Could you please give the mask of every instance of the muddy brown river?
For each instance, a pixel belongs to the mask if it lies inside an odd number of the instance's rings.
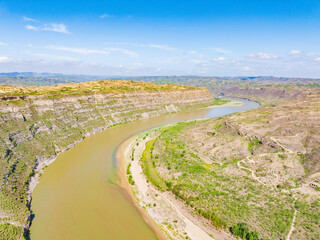
[[[123,189],[114,184],[117,180],[117,162],[115,156],[115,152],[118,146],[128,138],[141,132],[164,124],[205,117],[215,117],[224,115],[234,112],[244,111],[257,107],[258,103],[244,101],[244,106],[220,107],[194,110],[190,112],[183,112],[163,115],[158,117],[137,121],[113,127],[88,137],[74,147],[60,154],[54,162],[46,169],[32,195],[31,209],[35,215],[30,231],[31,240],[74,240],[91,239],[98,240],[102,239],[119,240],[135,239],[144,240],[158,239],[155,233],[146,223]]]

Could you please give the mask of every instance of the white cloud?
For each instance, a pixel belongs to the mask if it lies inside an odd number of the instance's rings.
[[[105,50],[92,49],[82,48],[76,48],[60,46],[50,45],[51,46],[47,46],[44,48],[50,49],[62,51],[71,52],[85,55],[90,54],[99,54],[106,55],[110,54],[110,52]]]
[[[135,62],[130,64],[132,66],[139,67],[143,66],[143,63],[139,62]]]
[[[128,49],[116,48],[105,48],[105,50],[112,52],[121,52],[122,54],[129,55],[131,57],[135,58],[139,57],[139,54],[135,52],[127,50]]]
[[[107,75],[123,76],[125,75],[129,76],[142,75],[154,75],[158,74],[158,69],[154,67],[132,66],[130,67],[125,64],[120,64],[108,65],[103,63],[95,62],[73,61],[66,61],[56,60],[49,61],[41,59],[22,59],[20,60],[12,60],[11,62],[7,63],[0,64],[0,72],[24,72],[28,71],[37,72],[56,72],[67,74],[84,74]],[[170,72],[163,72],[163,75],[169,75]]]
[[[269,54],[261,52],[260,52],[256,54],[250,54],[245,57],[255,59],[267,60],[280,58],[277,56],[273,56]]]
[[[223,57],[220,57],[212,59],[214,62],[219,62],[226,61],[229,59],[224,57]]]
[[[194,54],[194,55],[198,54],[198,52],[194,50],[190,50],[186,52],[189,54]]]
[[[250,71],[253,70],[249,67],[242,67],[241,70],[246,71]]]
[[[140,46],[144,47],[155,48],[168,51],[174,51],[178,49],[165,45],[151,44],[143,45],[143,44]]]
[[[299,50],[292,50],[287,53],[289,55],[297,55],[301,54],[301,51]]]
[[[71,62],[76,62],[80,60],[71,57],[65,56],[56,55],[36,53],[33,53],[29,55],[39,57],[46,59],[47,61],[48,59],[55,60],[59,60]]]
[[[25,16],[23,16],[23,20],[26,21],[33,22],[37,22],[37,20],[30,18],[29,18]]]
[[[39,28],[31,25],[26,25],[25,28],[29,30],[37,31],[41,30]]]
[[[5,46],[6,44],[2,42],[0,42],[0,46]]]
[[[44,31],[51,31],[67,34],[70,32],[67,29],[66,25],[65,25],[62,23],[58,24],[56,23],[53,23],[49,24],[45,24],[45,27],[41,29]]]
[[[311,57],[315,56],[320,56],[320,53],[313,52],[306,55]]]
[[[104,44],[108,44],[121,45],[133,45],[134,47],[135,44],[127,42],[104,42]]]
[[[98,17],[101,19],[102,19],[110,17],[110,15],[108,14],[103,14]]]
[[[36,31],[50,31],[62,33],[67,34],[69,34],[69,32],[66,26],[62,23],[56,24],[58,23],[49,23],[51,24],[46,24],[42,27],[30,25],[25,25],[26,29]]]
[[[204,58],[197,58],[199,59],[194,59],[193,58],[192,63],[199,65],[208,64],[208,61],[203,59]]]
[[[121,45],[125,45],[137,47],[152,48],[153,48],[169,51],[175,51],[179,49],[165,45],[149,43],[151,44],[140,44],[125,42],[105,42],[105,44],[110,44]]]
[[[320,56],[316,56],[312,58],[308,58],[305,63],[300,62],[296,63],[277,61],[264,62],[260,61],[237,60],[240,65],[232,65],[233,59],[229,59],[227,64],[214,64],[212,60],[207,63],[205,59],[197,58],[197,61],[191,62],[191,58],[182,59],[178,64],[175,58],[169,66],[162,66],[157,63],[152,61],[144,62],[129,63],[124,61],[115,61],[108,64],[104,61],[100,62],[96,59],[99,62],[91,62],[88,57],[85,60],[68,58],[68,56],[59,56],[56,50],[49,55],[40,55],[35,59],[36,55],[31,59],[10,59],[7,57],[0,57],[0,72],[28,71],[41,72],[57,72],[75,74],[85,74],[129,76],[138,75],[193,75],[220,76],[259,75],[268,75],[298,77],[311,77],[315,78],[319,76],[320,72],[319,63],[320,65]],[[160,71],[156,68],[161,68]]]
[[[209,48],[212,50],[218,53],[223,54],[231,54],[232,52],[232,51],[221,48]]]
[[[9,58],[5,56],[0,56],[0,63],[5,63],[13,61],[12,60],[12,59]]]

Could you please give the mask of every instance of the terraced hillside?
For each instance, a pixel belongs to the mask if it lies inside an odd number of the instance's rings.
[[[0,189],[0,239],[16,239],[21,238],[24,231],[29,225],[31,193],[44,168],[54,160],[59,153],[73,146],[87,136],[96,132],[115,125],[139,119],[151,117],[164,113],[174,112],[195,107],[202,107],[214,104],[214,99],[208,90],[194,87],[168,85],[158,85],[149,83],[126,81],[98,81],[78,84],[69,84],[46,87],[26,87],[0,86],[0,174],[1,178]]]
[[[170,190],[192,208],[194,214],[198,214],[208,219],[218,228],[224,228],[227,232],[231,228],[233,233],[245,239],[320,239],[320,90],[311,90],[303,93],[303,98],[273,107],[266,107],[215,119],[181,123],[166,129],[158,136],[144,152],[149,151],[150,161],[158,177],[148,179],[156,186],[160,185],[163,191]]]
[[[219,95],[221,94],[227,97],[232,97],[243,98],[252,100],[257,101],[263,106],[272,106],[284,103],[288,101],[293,101],[303,99],[307,96],[311,90],[311,92],[315,89],[308,87],[298,87],[294,85],[291,85],[284,87],[280,85],[273,85],[265,86],[261,85],[255,86],[237,86],[228,85],[224,86],[209,86],[208,89],[215,94]]]

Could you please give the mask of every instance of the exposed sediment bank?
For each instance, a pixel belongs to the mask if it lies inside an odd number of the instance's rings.
[[[173,193],[169,192],[162,192],[158,190],[148,182],[139,163],[143,151],[147,142],[157,136],[160,132],[156,132],[146,137],[136,136],[127,141],[119,148],[118,157],[122,162],[121,166],[122,186],[126,188],[129,192],[131,197],[135,199],[138,207],[151,227],[156,230],[162,239],[185,239],[187,238],[197,240],[228,239],[233,239],[231,235],[225,232],[217,230],[211,225],[209,221],[194,214],[192,214],[192,210],[180,200],[175,197]],[[127,176],[125,172],[129,164],[131,165],[130,169],[134,183],[132,186],[126,179]],[[160,229],[163,234],[161,236],[158,229]],[[137,146],[137,141],[140,144]]]

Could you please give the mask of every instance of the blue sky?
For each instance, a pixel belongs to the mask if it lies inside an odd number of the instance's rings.
[[[238,0],[158,1],[127,0],[107,1],[79,1],[0,0],[0,72],[19,71],[52,72],[100,75],[204,75],[219,76],[264,75],[320,78],[320,1],[310,0],[250,0]]]

